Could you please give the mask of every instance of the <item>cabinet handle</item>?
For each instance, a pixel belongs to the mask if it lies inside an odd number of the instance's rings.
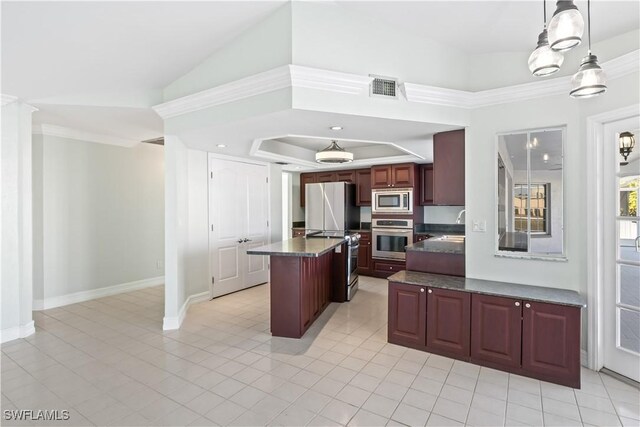
[[[422,288],[421,287],[420,292],[424,293],[424,288]]]
[[[428,292],[429,293],[431,294],[433,292],[432,289],[429,289]]]
[[[532,306],[528,303],[526,303],[525,306],[526,308],[530,308]]]
[[[520,302],[515,302],[515,306],[518,307],[520,306]]]

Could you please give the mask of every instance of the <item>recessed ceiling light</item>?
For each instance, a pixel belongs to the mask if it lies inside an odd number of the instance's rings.
[[[216,146],[219,148],[224,148],[227,146],[224,144],[217,144]]]
[[[344,128],[341,126],[331,126],[330,129],[336,131],[342,130]]]

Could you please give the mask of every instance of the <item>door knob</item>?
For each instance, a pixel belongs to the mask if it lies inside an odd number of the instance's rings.
[[[515,302],[515,306],[518,307],[520,306],[520,302]]]
[[[433,292],[432,289],[429,289],[428,292],[429,293],[431,294]]]
[[[243,241],[244,240],[240,239],[236,241],[239,243],[243,243]]]
[[[424,293],[424,288],[422,288],[421,287],[420,292]]]
[[[245,238],[241,241],[246,242],[253,241],[251,239]]]
[[[526,308],[530,308],[532,306],[528,303],[526,303],[525,306]]]

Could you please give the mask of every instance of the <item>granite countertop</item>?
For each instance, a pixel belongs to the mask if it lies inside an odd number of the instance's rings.
[[[465,254],[465,245],[464,241],[438,240],[438,238],[444,236],[444,234],[431,234],[433,237],[406,246],[406,251],[432,252],[437,253]],[[451,236],[455,234],[447,234]]]
[[[564,305],[586,307],[585,298],[577,292],[568,290],[510,283],[476,279],[403,270],[389,277],[388,280],[405,284],[455,290],[467,292],[491,295],[534,301],[554,303]]]
[[[308,239],[303,237],[297,237],[291,239],[247,250],[247,254],[254,255],[288,256],[297,257],[318,257],[332,250],[336,247],[341,245],[346,240],[335,238],[312,238]]]

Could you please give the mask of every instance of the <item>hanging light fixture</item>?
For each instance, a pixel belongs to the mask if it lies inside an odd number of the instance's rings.
[[[576,98],[586,98],[596,96],[602,94],[607,90],[606,81],[606,75],[598,63],[596,55],[592,55],[591,50],[590,25],[590,0],[587,1],[588,17],[588,54],[584,57],[577,73],[572,78],[572,89],[569,96]]]
[[[331,164],[340,163],[348,163],[353,161],[353,153],[346,151],[337,144],[337,141],[333,140],[329,146],[315,154],[315,158],[316,162],[321,163],[327,163]]]
[[[634,136],[631,132],[626,131],[619,134],[619,152],[624,157],[625,162],[621,164],[625,165],[628,164],[627,160],[633,149],[635,145],[635,141]]]
[[[581,43],[582,37],[584,30],[584,21],[582,16],[572,0],[558,0],[556,3],[556,9],[549,23],[548,32],[548,40],[551,48],[558,51],[566,51],[576,46]]]
[[[559,70],[564,60],[562,53],[554,50],[549,46],[546,19],[546,0],[543,0],[543,11],[544,25],[543,30],[538,37],[538,41],[536,49],[533,51],[529,58],[528,63],[529,68],[533,75],[540,77],[551,75]]]

